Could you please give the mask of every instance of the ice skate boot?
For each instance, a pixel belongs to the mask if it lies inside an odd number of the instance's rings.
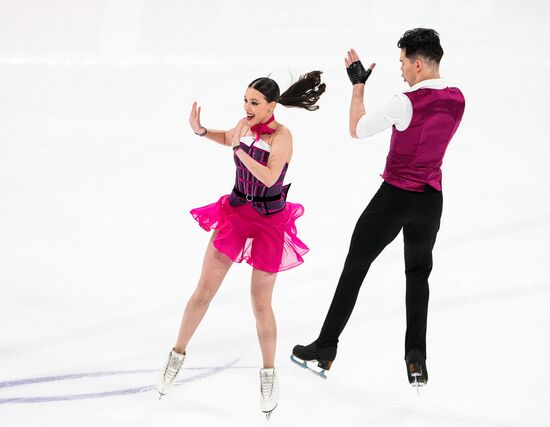
[[[181,354],[176,352],[175,350],[171,350],[168,356],[168,358],[165,364],[160,371],[157,386],[157,390],[159,394],[159,400],[171,390],[175,384],[177,375],[180,371],[182,366],[185,359],[186,353]]]
[[[315,341],[307,346],[297,345],[293,348],[293,353],[291,356],[291,361],[326,380],[325,370],[329,370],[336,355],[336,347],[317,348],[317,341]],[[317,361],[317,367],[322,368],[319,370],[314,369],[307,364],[308,361]]]
[[[267,421],[269,420],[273,410],[277,407],[279,395],[279,386],[275,368],[265,368],[260,370],[260,405],[261,411],[265,413]]]
[[[425,357],[420,351],[416,350],[412,350],[407,353],[406,360],[406,364],[408,379],[410,384],[416,389],[417,393],[419,393],[419,388],[425,386],[428,380],[428,373],[426,368]]]

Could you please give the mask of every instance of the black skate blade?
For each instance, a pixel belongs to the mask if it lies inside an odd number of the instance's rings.
[[[309,366],[308,367],[307,361],[302,360],[298,358],[291,354],[290,359],[291,361],[296,364],[302,368],[307,370],[312,373],[324,379],[328,379],[325,373],[325,369],[318,371]]]

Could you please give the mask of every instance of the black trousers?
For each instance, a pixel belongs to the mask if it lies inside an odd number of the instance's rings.
[[[336,346],[339,338],[354,308],[359,291],[371,264],[382,251],[399,233],[403,228],[406,284],[406,300],[407,328],[405,340],[405,356],[411,349],[418,349],[426,357],[426,334],[429,291],[428,278],[432,269],[432,251],[439,228],[443,202],[442,193],[426,185],[424,192],[414,192],[401,189],[384,182],[360,217],[353,233],[348,254],[330,307],[317,342],[319,348]]]

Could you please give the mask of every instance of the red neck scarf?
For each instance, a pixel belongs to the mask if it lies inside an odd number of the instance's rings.
[[[255,142],[257,142],[260,138],[262,134],[271,134],[275,132],[275,129],[268,126],[268,124],[275,120],[274,115],[272,115],[266,122],[257,124],[253,126],[251,126],[250,130],[255,134],[256,134],[254,141]]]

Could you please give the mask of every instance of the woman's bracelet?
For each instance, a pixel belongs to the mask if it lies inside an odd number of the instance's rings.
[[[194,132],[195,134],[202,137],[206,135],[207,133],[207,129],[204,127],[203,126],[204,131],[205,132],[201,133]]]
[[[234,153],[238,152],[236,151],[243,148],[239,145],[236,145],[232,147]]]

